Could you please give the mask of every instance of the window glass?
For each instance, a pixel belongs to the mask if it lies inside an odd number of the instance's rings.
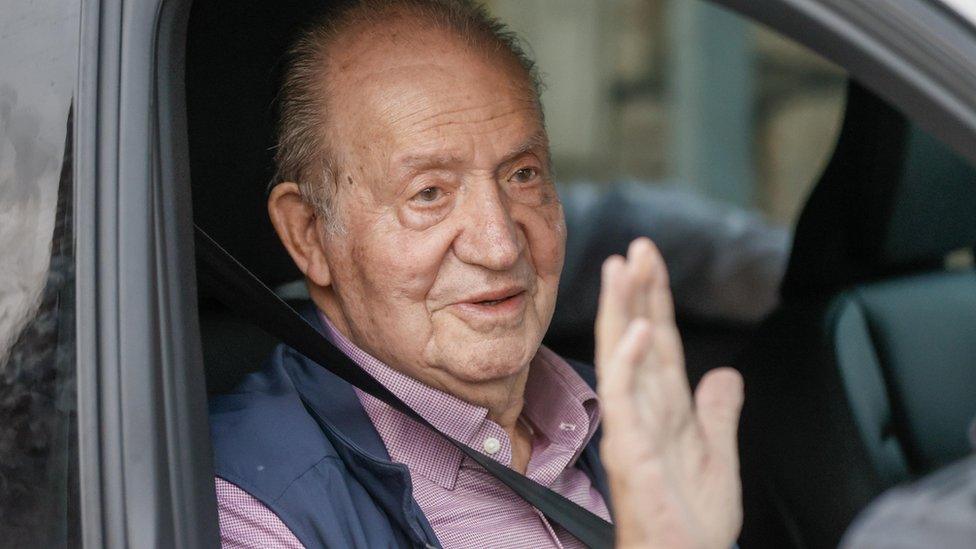
[[[755,209],[774,222],[787,224],[794,219],[804,198],[828,158],[839,129],[844,101],[845,79],[843,71],[794,42],[722,8],[698,0],[488,0],[489,9],[523,36],[541,69],[546,86],[543,95],[557,176],[563,185],[582,180],[600,183],[629,179],[656,185],[675,185],[736,206]]]
[[[740,325],[756,323],[775,306],[789,251],[792,222],[832,151],[842,120],[846,79],[842,71],[799,45],[737,15],[706,2],[684,0],[488,0],[488,9],[522,36],[529,54],[536,60],[544,81],[543,99],[557,181],[566,211],[568,232],[567,255],[560,292],[575,298],[559,300],[553,322],[553,332],[586,333],[584,323],[595,316],[600,261],[610,253],[622,253],[632,237],[649,236],[657,243],[668,265],[679,319]]]
[[[79,543],[75,371],[73,207],[70,111],[78,59],[79,2],[60,0],[18,0],[5,2],[0,23],[0,258],[0,396],[0,545],[16,547],[71,547]]]

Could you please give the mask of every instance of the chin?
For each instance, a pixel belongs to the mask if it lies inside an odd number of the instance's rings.
[[[540,342],[534,342],[535,338],[505,338],[501,340],[484,341],[473,341],[466,345],[454,346],[451,352],[440,361],[453,376],[470,383],[478,383],[507,378],[517,374],[526,367],[538,351]]]

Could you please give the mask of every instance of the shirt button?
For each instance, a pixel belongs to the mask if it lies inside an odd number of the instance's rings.
[[[491,454],[495,454],[500,450],[501,446],[500,442],[497,438],[489,437],[484,440],[483,447],[486,453]]]
[[[560,429],[564,431],[575,431],[576,427],[576,425],[572,423],[561,422],[559,426]]]

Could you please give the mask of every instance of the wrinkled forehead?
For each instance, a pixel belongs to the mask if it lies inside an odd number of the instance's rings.
[[[457,68],[457,63],[475,68],[490,68],[500,72],[495,75],[507,81],[536,100],[532,79],[515,55],[495,38],[474,33],[461,34],[455,29],[410,14],[401,14],[356,25],[351,25],[336,38],[336,44],[330,50],[330,78],[338,82],[348,78],[354,81],[359,80],[366,74],[421,63]]]
[[[330,73],[331,143],[346,144],[347,153],[356,154],[356,147],[377,152],[381,149],[398,150],[419,145],[416,140],[428,140],[427,146],[436,147],[438,142],[462,141],[473,134],[490,134],[519,141],[544,133],[540,108],[530,77],[514,58],[498,54],[495,50],[471,44],[448,31],[427,29],[423,32],[401,25],[384,34],[357,36],[335,56]]]

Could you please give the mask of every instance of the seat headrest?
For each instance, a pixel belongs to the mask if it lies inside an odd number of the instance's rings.
[[[331,3],[320,0],[297,0],[289,2],[270,2],[261,0],[211,1],[193,2],[188,28],[186,68],[186,88],[192,197],[195,222],[267,284],[274,286],[301,277],[273,231],[266,208],[267,188],[273,173],[274,101],[279,85],[286,51],[303,26],[321,15]]]
[[[783,296],[801,295],[906,271],[940,265],[947,252],[976,245],[976,170],[952,151],[914,125],[870,91],[851,81],[848,90],[845,118],[834,153],[803,210],[797,225],[789,267],[783,283]]]

